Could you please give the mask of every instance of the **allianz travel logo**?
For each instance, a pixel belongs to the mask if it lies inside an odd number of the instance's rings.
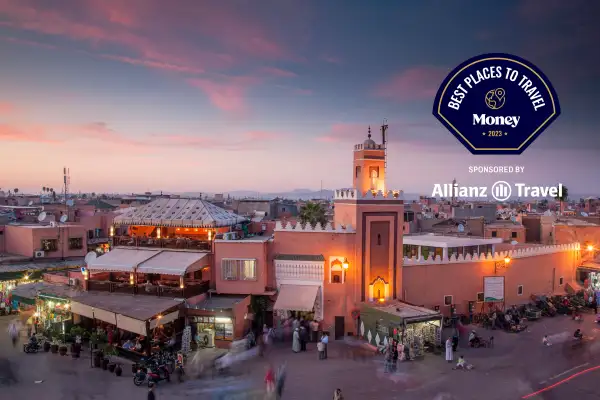
[[[457,184],[435,184],[432,193],[432,197],[440,198],[487,199],[491,198],[499,202],[508,201],[511,197],[522,198],[533,198],[537,199],[548,198],[562,198],[563,194],[563,186],[560,182],[557,186],[531,186],[524,183],[517,183],[511,184],[505,181],[497,181],[489,188],[486,186],[460,186]]]

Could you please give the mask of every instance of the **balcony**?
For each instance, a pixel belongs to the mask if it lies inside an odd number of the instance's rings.
[[[212,242],[208,241],[193,239],[186,237],[163,238],[159,239],[150,237],[124,236],[114,236],[112,239],[113,243],[113,247],[119,246],[152,248],[175,249],[203,251],[208,252],[212,251]]]
[[[190,298],[209,291],[209,281],[188,281],[183,289],[178,286],[160,285],[150,285],[142,284],[132,285],[128,283],[118,282],[104,281],[88,280],[88,291],[102,291],[114,293],[120,293],[142,295],[148,295],[161,297],[180,298]]]

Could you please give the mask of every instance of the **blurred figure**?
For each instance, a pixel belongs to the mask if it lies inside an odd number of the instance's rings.
[[[542,342],[544,346],[550,346],[552,345],[548,338],[548,335],[545,335],[543,338]]]
[[[275,390],[275,377],[273,369],[270,363],[267,367],[265,378],[266,389],[267,393],[272,394]]]
[[[9,335],[11,339],[14,348],[16,346],[18,339],[18,327],[16,322],[12,321],[9,325],[8,330]]]
[[[342,394],[342,393],[341,389],[338,388],[334,391],[333,400],[343,400],[344,398]]]
[[[148,391],[147,400],[155,400],[156,398],[154,391],[154,385],[153,383],[149,383],[148,385],[149,389]]]
[[[295,328],[293,334],[293,341],[292,350],[295,352],[293,353],[297,353],[301,351],[301,347],[299,329],[297,328]]]

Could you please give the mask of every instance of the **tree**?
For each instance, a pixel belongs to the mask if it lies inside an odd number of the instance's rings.
[[[16,188],[13,190],[14,194],[16,194],[20,191],[18,190],[20,189]]]
[[[555,196],[555,200],[559,201],[560,208],[559,209],[559,213],[563,214],[562,213],[562,208],[563,202],[567,201],[568,199],[568,189],[567,187],[563,185],[562,188],[562,196],[560,193]]]
[[[301,223],[305,224],[309,224],[314,227],[317,223],[321,223],[322,226],[326,226],[327,220],[324,207],[321,204],[309,201],[304,205],[300,208],[299,217]]]

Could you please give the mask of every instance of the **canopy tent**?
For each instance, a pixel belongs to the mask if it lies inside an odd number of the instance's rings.
[[[134,269],[138,267],[138,265],[147,260],[160,253],[160,251],[154,250],[149,250],[117,248],[95,259],[89,263],[87,267],[91,272],[98,271],[121,272],[134,272]]]
[[[247,221],[247,219],[217,206],[207,201],[196,199],[180,199],[161,198],[117,216],[114,220],[114,225],[130,225],[153,226],[178,227],[206,228],[225,227],[232,226]]]
[[[184,276],[185,274],[199,270],[206,266],[206,262],[205,258],[208,253],[185,252],[167,251],[163,251],[155,256],[139,264],[136,270],[137,273],[152,274],[160,274],[180,276]]]
[[[318,292],[320,286],[314,285],[299,285],[285,284],[280,287],[278,296],[274,306],[274,310],[299,311],[304,311],[308,312],[313,310]]]

